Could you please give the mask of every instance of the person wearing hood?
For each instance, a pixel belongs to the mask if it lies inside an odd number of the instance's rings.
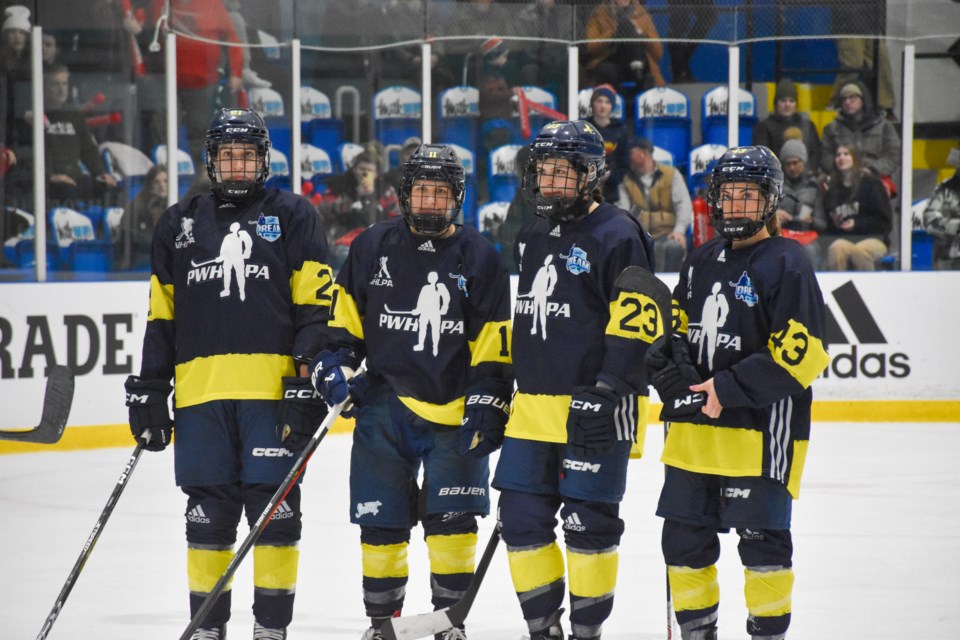
[[[875,108],[869,92],[862,82],[851,82],[842,87],[840,93],[840,111],[835,120],[824,127],[821,148],[820,168],[823,173],[828,173],[832,170],[837,149],[843,144],[854,144],[861,150],[865,167],[874,175],[880,177],[886,176],[893,177],[899,174],[901,163],[901,140],[894,125],[887,120],[884,112]]]
[[[775,110],[765,119],[757,122],[753,127],[752,144],[765,146],[773,150],[780,150],[788,139],[801,139],[808,154],[807,167],[819,168],[821,141],[815,125],[806,117],[797,111],[798,96],[796,87],[792,80],[784,78],[777,83],[774,98]]]

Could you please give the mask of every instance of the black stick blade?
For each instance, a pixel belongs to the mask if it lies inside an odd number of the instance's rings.
[[[40,424],[28,430],[16,431],[0,431],[0,440],[6,440],[33,443],[52,444],[59,441],[63,433],[69,418],[74,392],[74,377],[72,371],[66,366],[55,365],[50,367],[46,387]]]

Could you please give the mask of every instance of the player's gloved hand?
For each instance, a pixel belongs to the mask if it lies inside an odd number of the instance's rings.
[[[484,457],[497,450],[503,442],[506,424],[509,416],[510,409],[509,394],[502,391],[478,390],[469,391],[466,395],[464,415],[459,430],[460,453],[475,458]]]
[[[317,430],[328,412],[328,408],[321,395],[313,386],[309,378],[303,377],[282,377],[283,395],[278,410],[277,434],[287,450],[295,453],[302,450]]]
[[[348,382],[354,375],[354,369],[343,365],[343,360],[339,352],[335,353],[324,349],[311,362],[309,366],[310,378],[313,387],[320,392],[327,403],[332,406],[342,403],[349,398],[350,392]]]
[[[145,380],[131,374],[125,381],[126,403],[132,434],[139,443],[142,437],[145,441],[144,449],[151,451],[162,451],[172,440],[173,424],[168,405],[168,398],[172,390],[169,381],[157,379]]]
[[[354,417],[355,412],[354,409],[364,403],[366,397],[373,385],[373,379],[365,372],[361,372],[349,378],[348,382],[349,400],[344,406],[341,414],[346,417]],[[344,371],[351,371],[347,369]]]
[[[663,403],[663,408],[660,415],[661,419],[691,418],[697,415],[706,402],[706,394],[690,391],[689,386],[703,382],[691,359],[686,341],[682,336],[673,335],[668,338],[663,336],[654,341],[648,349],[645,357],[648,379],[657,391]]]
[[[579,456],[593,455],[609,452],[613,447],[616,436],[614,420],[614,413],[620,398],[613,390],[595,386],[581,386],[574,389],[568,414],[567,425],[568,444],[572,445],[574,453]]]

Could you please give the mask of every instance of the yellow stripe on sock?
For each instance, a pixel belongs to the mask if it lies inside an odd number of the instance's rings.
[[[508,559],[515,591],[520,594],[554,582],[563,578],[565,569],[563,555],[555,541],[541,547],[516,551],[508,550]]]
[[[187,555],[187,568],[189,588],[192,593],[210,593],[225,571],[233,556],[232,549],[217,550],[188,548]],[[226,586],[225,591],[231,589],[232,579]]]
[[[434,535],[425,537],[429,555],[431,573],[443,575],[466,573],[474,572],[477,540],[477,536],[474,532],[465,534],[445,535]]]
[[[408,559],[407,552],[408,542],[389,545],[379,545],[361,544],[362,554],[363,576],[371,578],[385,578],[408,577]]]
[[[772,617],[784,615],[791,612],[792,597],[792,590],[794,582],[794,574],[791,568],[769,571],[754,571],[748,568],[744,570],[745,582],[744,592],[748,611],[752,616]]]
[[[254,562],[254,587],[292,592],[297,586],[299,550],[296,546],[278,546],[256,545],[253,550]]]
[[[618,567],[618,553],[616,549],[612,551],[597,553],[583,553],[567,548],[567,557],[569,577],[569,588],[571,595],[588,598],[595,598],[613,593],[616,586]]]
[[[715,565],[700,569],[678,566],[668,566],[668,575],[675,611],[692,611],[705,609],[718,605],[720,596],[719,585],[717,578],[717,569]]]

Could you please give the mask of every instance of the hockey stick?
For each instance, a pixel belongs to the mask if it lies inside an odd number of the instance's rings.
[[[404,617],[390,618],[380,628],[384,640],[412,640],[437,634],[463,624],[471,608],[501,537],[498,524],[494,529],[463,597],[456,603],[450,606],[433,612]]]
[[[44,640],[47,636],[58,617],[69,595],[95,546],[127,483],[135,468],[143,450],[145,441],[140,441],[129,458],[105,506],[86,541],[78,558],[70,572],[67,579],[60,592],[38,635],[36,640]]]
[[[638,266],[629,266],[619,273],[614,285],[621,289],[637,293],[647,297],[653,301],[662,320],[664,333],[672,330],[672,295],[668,287],[651,272]],[[672,640],[674,636],[674,619],[672,597],[669,579],[669,573],[668,568],[665,572],[666,600],[666,640]],[[665,421],[664,426],[664,441],[666,441],[668,425]]]
[[[180,637],[180,640],[190,640],[192,635],[201,625],[232,578],[240,564],[268,525],[274,513],[304,471],[310,458],[333,424],[342,411],[344,402],[330,407],[326,417],[308,442],[281,485],[277,489],[245,539],[239,547],[220,578],[197,611]],[[358,374],[364,370],[360,367]],[[349,401],[349,396],[345,402]]]
[[[39,425],[28,430],[6,431],[0,431],[0,440],[7,440],[32,443],[51,444],[58,442],[63,434],[70,413],[74,392],[74,377],[72,372],[67,366],[53,365],[49,370],[43,402],[42,414]]]

